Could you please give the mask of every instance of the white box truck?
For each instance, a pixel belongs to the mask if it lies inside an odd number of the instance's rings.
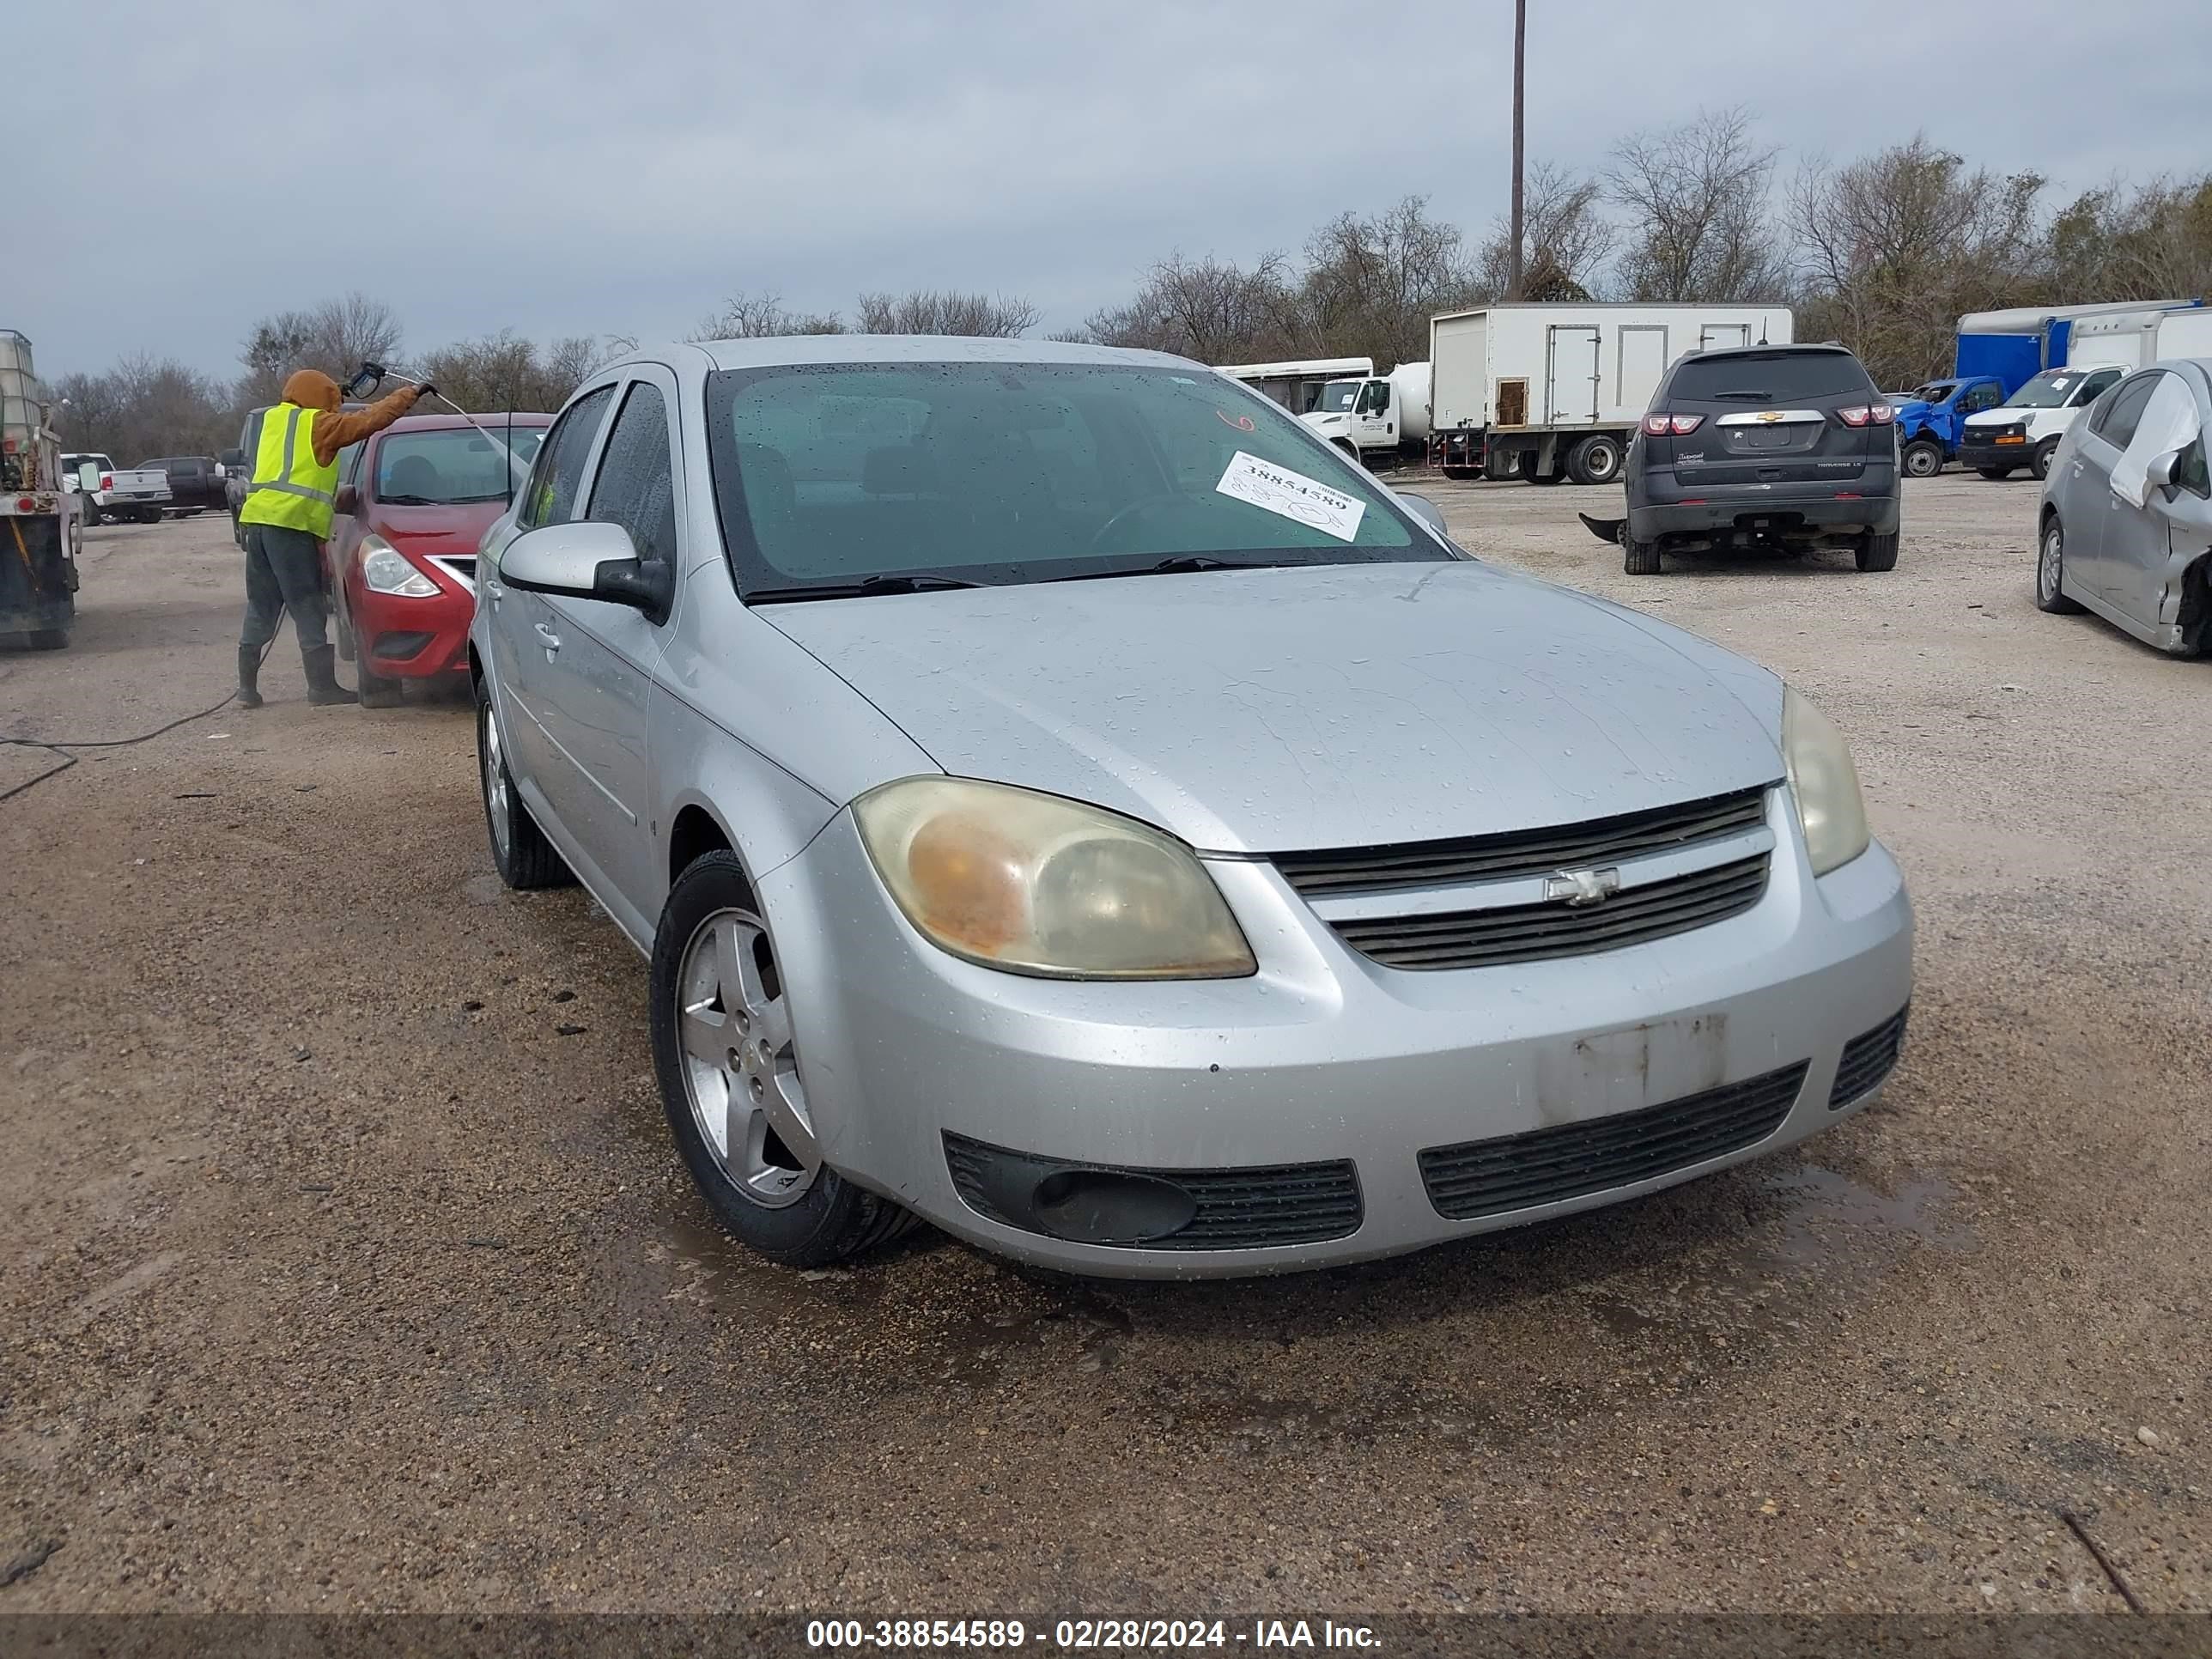
[[[1431,321],[1431,459],[1449,477],[1519,477],[1534,483],[1608,483],[1618,477],[1627,446],[1666,370],[1678,357],[1694,350],[1792,343],[1793,313],[1786,306],[1521,303],[1498,305],[1439,315]]]
[[[1360,356],[1266,363],[1215,366],[1217,372],[1250,386],[1288,410],[1294,416],[1302,416],[1314,409],[1324,386],[1333,380],[1370,378],[1375,373],[1372,357]]]

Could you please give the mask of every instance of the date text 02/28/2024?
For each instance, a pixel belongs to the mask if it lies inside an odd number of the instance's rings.
[[[1065,1651],[1166,1651],[1241,1647],[1261,1650],[1329,1648],[1372,1650],[1380,1645],[1370,1628],[1328,1620],[1258,1619],[1237,1627],[1222,1620],[1066,1619],[1032,1625],[1016,1620],[905,1619],[887,1620],[822,1620],[808,1621],[805,1641],[810,1649],[900,1650],[959,1649],[1008,1650],[1042,1646]]]

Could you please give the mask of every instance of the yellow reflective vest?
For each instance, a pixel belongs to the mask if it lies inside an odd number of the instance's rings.
[[[262,421],[252,478],[240,516],[241,524],[262,524],[303,531],[322,540],[330,533],[338,468],[335,456],[327,466],[316,462],[312,434],[319,412],[295,404],[281,404],[268,410]]]

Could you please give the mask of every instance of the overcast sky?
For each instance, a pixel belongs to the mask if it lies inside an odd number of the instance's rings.
[[[1270,248],[1295,252],[1316,222],[1419,191],[1476,238],[1508,199],[1510,0],[1421,5],[1141,0],[653,3],[342,2],[23,0],[6,122],[10,226],[0,323],[27,332],[49,378],[146,349],[227,376],[255,318],[357,288],[394,306],[415,350],[508,327],[527,334],[681,334],[732,289],[775,290],[794,307],[849,309],[860,289],[977,287],[1030,297],[1059,328],[1127,294],[1144,265],[1174,249],[1245,259]],[[1621,134],[1741,102],[1786,155],[1856,154],[1925,131],[1935,142],[2002,170],[2033,167],[2076,190],[2108,176],[2212,167],[2212,35],[2203,0],[2008,0],[1999,8],[1874,8],[1779,0],[1765,7],[1663,7],[1620,0],[1531,0],[1528,54],[1529,156],[1594,166]]]

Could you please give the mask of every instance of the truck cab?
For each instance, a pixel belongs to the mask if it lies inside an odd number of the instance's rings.
[[[1386,376],[1352,376],[1329,380],[1320,389],[1313,409],[1299,417],[1316,434],[1356,459],[1369,460],[1418,455],[1425,450],[1430,430],[1430,364],[1419,362],[1401,364]]]
[[[2076,416],[2131,370],[2132,364],[2098,363],[2047,369],[2033,376],[2000,405],[1966,417],[1957,452],[1960,461],[1992,480],[2002,479],[2025,466],[2038,481],[2045,477],[2060,440]]]
[[[1956,455],[1968,417],[1998,407],[2003,403],[2007,388],[1996,375],[1952,377],[1918,386],[1899,404],[1896,422],[1900,446],[1900,465],[1908,477],[1934,477]]]

